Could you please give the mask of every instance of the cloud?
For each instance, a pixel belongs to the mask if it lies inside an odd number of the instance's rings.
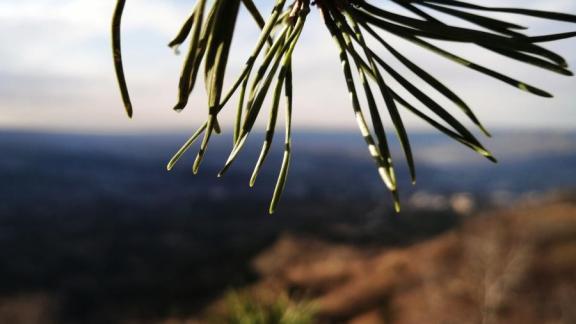
[[[114,1],[84,0],[19,0],[0,2],[0,62],[0,127],[14,127],[93,130],[169,130],[189,128],[198,124],[205,114],[205,100],[200,87],[193,97],[190,111],[179,115],[170,110],[176,96],[176,86],[182,56],[176,56],[165,46],[189,14],[193,1],[143,0],[128,1],[124,17],[123,40],[127,76],[136,108],[135,121],[124,119],[113,73],[109,43],[109,23]],[[554,100],[545,100],[527,95],[435,56],[407,43],[390,38],[408,56],[434,73],[468,100],[488,125],[544,127],[552,126],[576,129],[575,106],[572,93],[576,85],[574,78],[569,79],[507,60],[470,46],[450,46],[459,53],[482,64],[494,66],[519,78],[551,90],[558,96]],[[306,127],[355,127],[335,47],[314,10],[308,20],[304,35],[295,52],[295,125]],[[231,60],[230,79],[237,74],[252,46],[258,31],[251,19],[244,14],[236,32],[237,39]],[[506,6],[520,6],[576,13],[576,4],[573,0],[533,1],[506,0]],[[533,26],[535,34],[569,30],[573,25],[515,16],[517,22]],[[576,66],[576,40],[567,40],[546,45],[564,54],[572,66]],[[503,5],[501,0],[484,0],[485,5]],[[419,128],[423,125],[413,120],[409,124],[409,128]],[[259,0],[258,4],[270,8],[270,0]]]

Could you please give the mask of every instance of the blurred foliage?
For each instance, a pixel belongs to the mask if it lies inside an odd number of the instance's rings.
[[[264,303],[248,295],[233,291],[226,296],[226,303],[228,314],[218,322],[233,324],[306,324],[313,323],[314,313],[311,306],[305,303],[294,303],[290,301],[286,297],[282,297],[270,303]]]

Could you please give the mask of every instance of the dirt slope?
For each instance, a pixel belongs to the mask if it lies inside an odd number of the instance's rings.
[[[313,308],[320,323],[497,323],[576,323],[576,210],[573,200],[556,198],[544,202],[540,201],[520,204],[510,209],[472,217],[460,227],[430,240],[402,248],[363,248],[286,235],[254,260],[253,266],[263,279],[243,291],[263,304],[287,296],[294,302],[307,301]],[[225,302],[221,301],[214,304],[207,313],[226,313]]]

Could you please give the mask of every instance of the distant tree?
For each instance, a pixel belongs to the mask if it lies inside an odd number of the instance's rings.
[[[495,69],[476,64],[431,43],[427,39],[474,44],[484,49],[524,63],[571,77],[566,61],[561,56],[538,44],[576,36],[576,32],[534,36],[527,36],[521,32],[526,27],[482,14],[487,12],[515,14],[553,20],[576,23],[576,15],[516,8],[488,7],[455,0],[391,0],[387,1],[343,0],[294,0],[289,4],[284,0],[277,0],[268,18],[264,19],[259,8],[250,0],[197,0],[191,14],[169,46],[177,47],[188,39],[190,44],[179,80],[179,95],[174,110],[182,110],[187,106],[190,94],[194,88],[201,64],[204,60],[204,77],[208,98],[208,114],[205,122],[178,151],[167,166],[168,171],[200,136],[204,136],[193,166],[193,173],[197,172],[212,134],[221,132],[217,117],[234,93],[240,92],[233,133],[234,146],[219,176],[224,174],[234,161],[246,142],[268,94],[273,94],[264,144],[249,183],[252,187],[271,147],[282,93],[285,97],[285,127],[284,156],[269,211],[274,212],[285,185],[291,153],[292,77],[292,56],[312,5],[320,11],[327,29],[332,36],[338,50],[346,83],[358,125],[381,177],[392,194],[396,210],[400,209],[395,172],[385,132],[373,89],[382,97],[404,153],[413,182],[415,179],[415,168],[409,141],[399,112],[399,108],[408,110],[438,130],[492,161],[497,161],[471,132],[439,103],[378,55],[375,48],[366,44],[365,35],[369,35],[404,66],[463,111],[467,116],[485,135],[490,136],[466,103],[449,88],[393,47],[383,36],[387,33],[397,36],[461,65],[538,96],[551,97],[549,93],[499,72]],[[239,11],[241,4],[247,9],[261,29],[261,33],[242,71],[229,90],[223,92],[224,76]],[[126,112],[131,116],[132,108],[123,72],[120,38],[120,23],[126,0],[118,0],[113,18],[112,33],[115,68]],[[427,110],[419,109],[388,84],[392,79]],[[445,22],[440,18],[447,16],[458,18],[481,28],[459,27]],[[406,15],[383,9],[385,3],[393,3],[411,13]],[[371,118],[366,118],[360,99],[366,103]],[[361,84],[362,99],[356,87],[354,74]]]

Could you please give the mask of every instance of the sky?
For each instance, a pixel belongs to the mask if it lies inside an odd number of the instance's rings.
[[[195,0],[127,0],[122,33],[126,74],[135,110],[133,120],[125,116],[115,78],[111,57],[109,27],[115,0],[0,0],[0,129],[84,132],[154,132],[193,131],[204,119],[207,111],[203,85],[197,86],[188,108],[180,114],[172,110],[177,94],[177,84],[183,55],[176,55],[166,45],[179,29],[194,4]],[[454,51],[472,60],[549,91],[556,95],[552,100],[533,96],[452,63],[442,58],[390,36],[389,40],[406,55],[435,75],[467,101],[488,129],[553,129],[576,130],[576,80],[512,61],[473,46],[454,46]],[[313,9],[294,55],[294,127],[312,130],[331,129],[355,129],[355,122],[334,44],[322,24],[319,16]],[[244,11],[239,19],[227,77],[228,83],[237,74],[258,34],[258,29]],[[482,0],[481,4],[551,10],[576,14],[576,0],[529,1],[525,0]],[[576,25],[508,15],[511,20],[530,27],[529,34],[534,35],[576,30]],[[545,45],[563,55],[572,67],[576,66],[576,38]],[[429,130],[429,126],[404,113],[409,130]],[[235,107],[234,102],[222,118],[224,124],[230,125]],[[272,0],[256,1],[267,13]],[[258,122],[263,125],[267,118],[265,113]],[[450,107],[459,117],[463,117],[454,107]],[[396,61],[393,66],[403,70]]]

